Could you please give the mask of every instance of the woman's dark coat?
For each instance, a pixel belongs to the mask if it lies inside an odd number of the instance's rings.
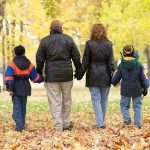
[[[86,71],[86,86],[89,87],[105,87],[110,86],[111,77],[111,73],[114,69],[114,61],[113,56],[112,43],[109,41],[99,42],[91,40],[90,40],[86,42],[85,51],[83,56],[82,65],[82,75],[80,76],[83,76]]]

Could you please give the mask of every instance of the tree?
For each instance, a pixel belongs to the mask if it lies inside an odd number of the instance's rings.
[[[65,32],[73,37],[80,48],[81,46],[79,45],[84,45],[86,40],[89,39],[89,36],[91,25],[97,22],[101,14],[99,10],[100,10],[101,6],[102,0],[62,0],[54,4],[57,4],[57,15],[55,15],[55,19],[56,17],[59,19],[63,22],[63,26],[64,32]],[[53,16],[51,11],[47,9],[47,14],[50,19],[52,19],[52,15]],[[106,0],[106,3],[109,3],[109,0]],[[48,3],[47,2],[47,7],[49,7]],[[44,0],[42,1],[46,1],[48,0]],[[81,51],[82,53],[82,48]],[[46,5],[46,2],[45,3]]]
[[[43,5],[45,10],[46,10],[46,15],[50,17],[55,18],[57,16],[59,16],[57,15],[61,12],[59,12],[58,3],[62,2],[60,1],[62,0],[41,0],[41,4]]]
[[[141,1],[139,0],[134,1],[126,0],[113,0],[109,6],[107,3],[103,3],[102,6],[101,13],[101,17],[98,19],[104,22],[108,25],[108,27],[109,35],[112,40],[114,44],[115,52],[117,59],[118,57],[119,51],[121,51],[124,44],[132,44],[142,55],[142,53],[146,43],[147,45],[150,41],[149,35],[145,34],[150,30],[150,19],[146,19],[150,17],[150,2],[146,0]]]
[[[4,18],[5,12],[6,0],[2,0],[4,1],[0,1],[0,18],[1,16],[0,21],[0,32],[2,40],[1,48],[2,50],[2,65],[0,66],[2,66],[3,80],[3,90],[5,90],[4,81],[4,74],[6,66],[5,51],[5,36],[4,32],[2,32],[3,27],[4,29]]]
[[[9,36],[11,43],[11,49],[13,49],[14,45],[23,44],[26,48],[27,50],[26,55],[30,58],[34,58],[39,40],[48,32],[48,21],[46,20],[46,16],[40,0],[25,0],[27,1],[21,0],[23,1],[17,0],[12,1],[7,3],[6,10],[6,21],[7,19],[10,25],[10,38]],[[35,6],[37,7],[32,7]]]
[[[34,56],[36,52],[37,47],[39,43],[39,39],[43,37],[48,31],[48,27],[45,13],[40,0],[25,0],[27,1],[21,0],[9,0],[5,1],[3,0],[0,4],[0,17],[1,15],[0,22],[1,20],[0,29],[1,33],[2,43],[0,43],[0,48],[2,49],[1,56],[2,61],[3,70],[2,68],[3,75],[6,68],[6,62],[7,64],[11,58],[12,60],[13,54],[13,49],[15,45],[21,44],[25,46],[27,50],[26,55],[33,60],[34,60]],[[37,6],[35,7],[32,6]]]

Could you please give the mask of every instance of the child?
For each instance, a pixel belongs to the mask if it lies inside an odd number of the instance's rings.
[[[39,83],[43,81],[43,77],[42,77],[38,74],[37,73],[35,68],[28,59],[24,56],[25,52],[25,48],[22,46],[20,45],[14,48],[15,54],[16,55],[12,61],[9,64],[5,73],[5,82],[7,91],[9,91],[11,96],[12,96],[13,106],[13,112],[12,116],[16,124],[16,131],[20,131],[21,132],[25,127],[26,108],[27,100],[27,96],[30,96],[31,94],[31,86],[29,80],[29,79],[34,82]]]
[[[145,76],[143,69],[144,71],[144,69],[142,65],[138,60],[139,57],[138,56],[135,52],[134,48],[130,45],[126,45],[123,50],[123,57],[117,71],[112,79],[112,84],[115,86],[122,78],[121,85],[121,99],[120,104],[121,110],[123,117],[124,122],[124,126],[127,125],[131,124],[131,120],[129,112],[131,98],[132,98],[134,114],[134,124],[137,125],[137,126],[140,130],[141,128],[142,109],[142,93],[144,97],[145,96],[147,95],[147,88],[149,87],[149,83]]]

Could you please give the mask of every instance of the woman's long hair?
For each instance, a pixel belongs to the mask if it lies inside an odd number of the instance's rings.
[[[89,39],[96,41],[108,41],[107,35],[106,28],[103,24],[99,23],[98,24],[94,24],[92,28],[91,29],[91,38]]]

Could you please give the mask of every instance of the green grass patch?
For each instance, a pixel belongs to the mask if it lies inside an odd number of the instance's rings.
[[[27,107],[28,111],[35,112],[44,112],[49,111],[49,108],[48,101],[44,100],[28,100]],[[93,112],[92,104],[91,100],[87,101],[84,102],[84,101],[73,102],[72,108],[72,112]],[[5,100],[0,100],[0,111],[4,112],[8,112],[12,111],[12,102],[10,99],[9,101],[7,100],[3,101]],[[108,102],[108,111],[112,112],[116,110],[119,110],[120,108],[120,100],[113,100]],[[143,104],[143,109],[146,110],[150,110],[150,100],[149,100],[145,98],[144,97]]]

